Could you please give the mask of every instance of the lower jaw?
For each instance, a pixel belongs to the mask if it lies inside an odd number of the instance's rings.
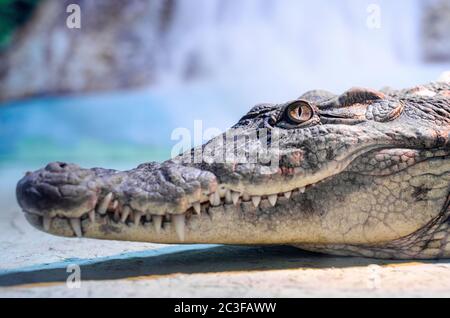
[[[262,201],[259,208],[255,208],[252,202],[240,202],[236,205],[232,204],[215,207],[204,208],[201,214],[189,214],[185,216],[185,224],[182,236],[172,221],[164,220],[158,230],[152,221],[143,221],[137,225],[131,222],[123,223],[109,216],[100,216],[96,214],[95,223],[88,218],[81,219],[82,237],[106,240],[110,240],[144,242],[166,244],[235,244],[244,245],[289,244],[306,241],[316,242],[311,221],[303,218],[298,219],[293,222],[289,218],[290,213],[278,213],[274,210],[287,212],[289,199],[280,198],[280,205],[273,208],[267,200]],[[26,213],[27,220],[38,229],[54,235],[66,237],[76,237],[68,218],[54,217],[50,227],[47,232],[43,228],[41,216]],[[307,234],[298,227],[305,229],[312,229]]]

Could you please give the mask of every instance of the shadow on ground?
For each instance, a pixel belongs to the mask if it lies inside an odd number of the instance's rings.
[[[87,260],[67,260],[63,262],[52,264],[43,264],[29,268],[17,269],[0,273],[0,287],[12,286],[41,283],[64,283],[69,275],[66,271],[68,264],[76,264],[80,266],[82,279],[91,281],[100,280],[130,279],[143,276],[166,275],[181,273],[186,274],[251,271],[258,271],[288,269],[311,269],[340,268],[371,265],[372,264],[381,265],[405,263],[401,261],[378,260],[361,258],[335,257],[303,251],[293,247],[285,246],[256,247],[220,246],[208,248],[187,250],[160,255],[150,255],[146,252],[123,254],[106,258]]]

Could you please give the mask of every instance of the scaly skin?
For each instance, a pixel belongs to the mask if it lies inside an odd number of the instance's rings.
[[[88,237],[102,239],[164,243],[263,244],[291,244],[305,249],[340,255],[359,255],[382,258],[450,258],[449,224],[450,156],[450,82],[441,82],[406,90],[381,92],[364,89],[353,89],[338,97],[323,91],[308,92],[297,100],[281,105],[258,105],[239,121],[232,131],[250,138],[243,144],[234,139],[232,143],[223,144],[224,135],[215,138],[203,146],[167,162],[144,164],[133,170],[124,172],[102,169],[84,169],[72,164],[52,163],[45,168],[25,176],[17,185],[17,198],[29,222],[39,229],[55,235]],[[227,154],[239,151],[246,156],[261,155],[256,162],[244,162]],[[199,163],[185,160],[196,158],[200,152],[205,155]],[[270,149],[263,157],[266,144]]]

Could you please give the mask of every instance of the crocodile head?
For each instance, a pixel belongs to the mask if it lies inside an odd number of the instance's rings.
[[[166,162],[144,164],[130,171],[120,171],[101,169],[84,169],[72,164],[52,163],[43,169],[27,174],[17,185],[17,198],[29,222],[39,229],[55,235],[163,243],[276,244],[294,244],[310,250],[321,250],[349,255],[370,251],[369,256],[386,257],[438,257],[437,252],[412,252],[406,243],[419,240],[417,233],[424,230],[430,238],[437,233],[447,212],[450,177],[449,138],[450,124],[449,83],[435,83],[424,87],[401,91],[380,92],[367,89],[352,89],[339,96],[321,91],[308,92],[297,100],[278,105],[266,104],[255,106],[232,129],[201,146]]]

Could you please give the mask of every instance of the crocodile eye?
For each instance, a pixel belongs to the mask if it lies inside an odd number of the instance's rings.
[[[302,101],[297,101],[289,105],[286,109],[286,113],[288,120],[292,122],[294,124],[300,124],[304,123],[308,121],[313,117],[314,113],[314,111],[311,105],[306,101],[300,100]]]

